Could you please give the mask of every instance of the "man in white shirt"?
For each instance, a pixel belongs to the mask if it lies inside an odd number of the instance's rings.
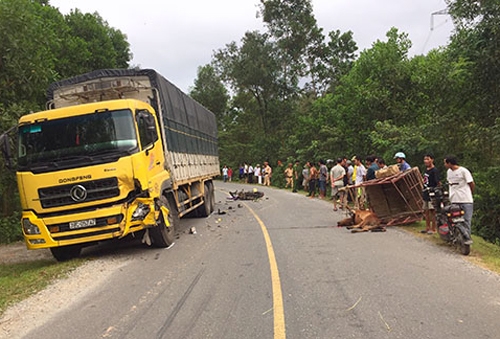
[[[250,162],[249,164],[248,167],[248,183],[253,183],[254,169]]]
[[[226,182],[228,179],[228,169],[226,165],[225,164],[222,170],[223,177],[223,181]]]
[[[254,170],[254,175],[257,179],[257,182],[260,186],[262,183],[261,169],[260,164],[257,164]]]
[[[244,166],[244,179],[245,183],[248,183],[248,170],[249,168],[247,163],[245,161]]]
[[[471,223],[473,212],[473,193],[475,188],[475,184],[472,176],[470,172],[467,168],[458,165],[457,157],[451,156],[447,156],[444,160],[444,164],[447,169],[447,179],[449,186],[449,194],[450,202],[459,205],[464,211],[464,215],[465,223],[468,229],[469,235],[469,239],[466,239],[466,244],[471,244],[472,242],[470,237],[471,231]]]

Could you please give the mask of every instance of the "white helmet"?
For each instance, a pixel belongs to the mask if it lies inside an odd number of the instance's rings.
[[[394,159],[398,158],[402,158],[405,159],[406,157],[404,153],[402,152],[397,152],[394,157]]]

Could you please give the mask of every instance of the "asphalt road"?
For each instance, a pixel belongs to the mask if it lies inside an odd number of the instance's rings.
[[[84,300],[71,303],[69,308],[26,336],[39,339],[74,338],[285,338],[488,338],[500,338],[500,277],[473,265],[456,252],[434,245],[397,228],[390,228],[386,233],[368,233],[352,234],[345,229],[334,227],[343,214],[332,210],[332,205],[327,202],[280,190],[264,188],[265,196],[261,201],[231,202],[226,199],[228,190],[254,187],[217,182],[216,187],[216,212],[206,219],[183,219],[175,246],[169,250],[144,248],[139,243],[129,243],[117,249],[88,248],[83,255],[114,256],[116,251],[133,258],[126,266],[116,271],[106,283],[89,292]],[[188,229],[194,225],[198,234],[189,234]],[[218,209],[227,214],[217,215]]]

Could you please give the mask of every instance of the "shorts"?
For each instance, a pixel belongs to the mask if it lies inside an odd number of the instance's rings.
[[[319,190],[324,191],[326,190],[326,181],[322,180],[319,180]]]
[[[424,199],[423,204],[423,210],[433,210],[435,209],[434,206],[431,201],[425,201]]]
[[[342,186],[333,186],[332,188],[331,195],[332,197],[336,197],[344,193],[344,190],[341,191],[341,189],[344,187]]]

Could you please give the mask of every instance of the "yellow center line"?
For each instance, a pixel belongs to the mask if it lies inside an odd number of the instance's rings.
[[[270,266],[272,284],[273,300],[274,322],[274,339],[286,339],[285,322],[282,292],[278,268],[275,255],[270,237],[267,229],[265,225],[256,213],[246,204],[243,204],[247,207],[259,224],[263,233],[267,249]]]

